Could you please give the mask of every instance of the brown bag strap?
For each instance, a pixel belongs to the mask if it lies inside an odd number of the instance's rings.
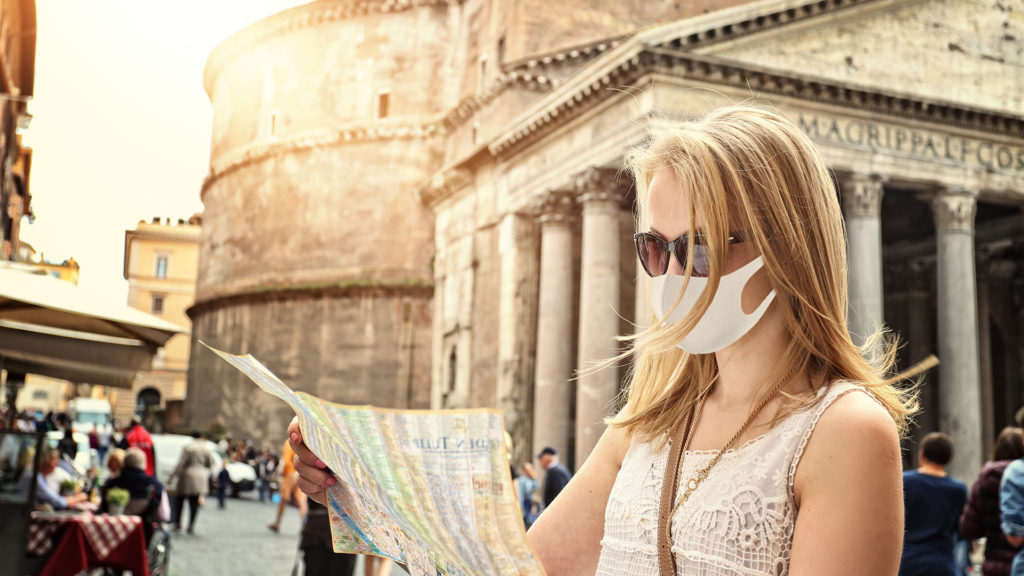
[[[693,417],[693,410],[685,420],[681,422],[671,436],[671,448],[664,473],[659,510],[657,547],[658,551],[659,569],[661,576],[675,576],[676,572],[675,561],[671,549],[671,514],[676,497],[677,489],[676,479],[678,476],[685,435],[690,426],[690,421]]]

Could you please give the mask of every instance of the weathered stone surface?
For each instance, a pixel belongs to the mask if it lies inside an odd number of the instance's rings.
[[[367,294],[345,298],[318,297],[228,306],[203,312],[193,322],[193,335],[212,346],[229,352],[253,354],[290,386],[338,403],[417,408],[429,407],[430,300],[421,296],[375,295]],[[186,425],[205,429],[209,424],[219,421],[238,438],[247,437],[273,444],[284,439],[284,431],[293,414],[279,399],[264,393],[237,370],[194,342],[185,412]]]
[[[729,58],[851,83],[960,103],[972,107],[1019,111],[1024,109],[1024,74],[1006,72],[1024,66],[1024,13],[1019,6],[1004,0],[960,0],[866,3],[863,7],[853,9],[824,26],[812,20],[796,29],[781,27],[775,32],[752,35],[735,42],[709,48],[707,52]]]

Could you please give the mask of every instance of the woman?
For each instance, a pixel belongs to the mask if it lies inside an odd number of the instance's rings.
[[[194,430],[192,434],[193,440],[183,448],[175,468],[170,477],[169,483],[175,487],[175,495],[173,516],[174,520],[174,531],[180,531],[184,512],[184,504],[186,500],[189,505],[189,520],[187,530],[188,534],[193,534],[196,520],[203,502],[204,497],[208,494],[211,474],[214,462],[213,457],[200,432]]]
[[[981,572],[986,576],[1010,576],[1014,557],[1018,550],[1008,543],[1000,527],[1000,484],[1005,470],[1011,462],[1024,456],[1024,434],[1020,428],[1006,427],[1000,433],[993,451],[992,461],[986,462],[971,490],[959,524],[961,536],[966,539],[971,540],[986,538],[984,559]]]
[[[528,539],[549,574],[860,574],[874,576],[897,573],[903,523],[899,437],[916,402],[883,378],[893,361],[892,349],[881,355],[882,366],[871,366],[852,342],[847,327],[846,255],[843,221],[830,173],[818,152],[799,129],[776,113],[752,107],[729,107],[696,121],[672,124],[631,155],[628,163],[637,184],[640,234],[636,236],[637,252],[649,276],[654,318],[649,329],[631,338],[633,363],[627,401],[569,485],[531,528]],[[317,500],[335,481],[302,443],[295,423],[288,429],[299,457],[300,487]],[[868,346],[883,346],[876,336]]]

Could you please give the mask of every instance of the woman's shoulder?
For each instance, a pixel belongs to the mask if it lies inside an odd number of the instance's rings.
[[[898,427],[885,408],[864,386],[844,381],[838,381],[829,385],[824,394],[823,404],[820,408],[821,413],[816,426],[815,435],[825,436],[832,440],[868,442],[881,441],[887,442],[894,441],[898,442]]]

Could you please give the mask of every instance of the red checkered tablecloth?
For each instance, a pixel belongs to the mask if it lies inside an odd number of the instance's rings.
[[[103,565],[122,566],[141,576],[146,574],[145,543],[141,517],[125,515],[96,515],[88,512],[80,513],[57,512],[53,513],[33,513],[32,522],[30,526],[27,550],[30,555],[52,556],[43,573],[61,573],[64,567],[73,566],[72,574],[89,565]],[[68,558],[56,558],[68,554]],[[59,533],[62,527],[67,529]]]

